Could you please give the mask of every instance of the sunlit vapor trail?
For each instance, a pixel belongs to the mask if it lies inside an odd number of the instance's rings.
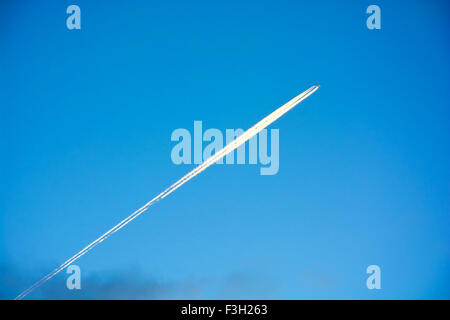
[[[159,200],[164,198],[177,189],[185,183],[228,154],[250,139],[290,110],[317,90],[320,85],[314,85],[279,108],[264,118],[216,153],[195,168],[143,206],[134,212],[80,251],[57,268],[17,296],[15,299],[19,300],[50,279],[89,251],[143,213],[152,205]]]

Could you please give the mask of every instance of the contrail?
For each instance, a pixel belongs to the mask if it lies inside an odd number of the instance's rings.
[[[123,220],[73,256],[62,264],[52,272],[47,275],[17,296],[14,300],[19,300],[23,298],[35,289],[50,279],[106,239],[132,221],[148,209],[152,205],[159,200],[164,198],[188,181],[225,156],[243,144],[304,100],[316,91],[321,85],[314,85],[279,108],[264,118],[216,153],[195,168],[162,192],[150,201],[127,217]]]

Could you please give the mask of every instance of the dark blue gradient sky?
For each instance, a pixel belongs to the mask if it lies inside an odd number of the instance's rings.
[[[83,274],[81,293],[66,290],[64,272],[33,293],[28,298],[358,298],[450,298],[449,140],[450,136],[450,26],[448,1],[91,1],[2,1],[0,5],[0,117],[1,121],[0,194],[0,296],[5,299],[12,298],[193,168],[187,165],[175,166],[170,158],[172,131],[178,128],[193,129],[193,120],[202,120],[205,128],[248,128],[277,107],[317,82],[323,84],[317,93],[270,127],[280,129],[280,170],[276,176],[261,176],[257,165],[224,165],[211,167],[77,262]],[[72,3],[81,6],[82,30],[69,32],[66,27],[66,7]],[[372,3],[381,6],[382,30],[372,32],[366,28],[366,7]],[[382,271],[382,290],[366,289],[367,265],[378,264]]]

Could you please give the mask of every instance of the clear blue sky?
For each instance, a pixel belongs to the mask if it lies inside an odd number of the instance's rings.
[[[280,299],[327,298],[375,299],[450,298],[450,170],[450,36],[449,4],[445,1],[99,1],[65,1],[2,1],[0,5],[0,298],[11,299],[194,167],[187,165],[175,166],[170,158],[172,131],[178,128],[192,129],[194,120],[202,120],[205,128],[246,128],[315,82],[323,86],[307,101],[271,126],[280,130],[280,170],[276,176],[261,176],[257,165],[224,165],[211,167],[78,261],[82,274],[82,291],[65,290],[66,273],[62,273],[28,296],[33,299],[48,298],[268,298]],[[367,30],[365,9],[372,3],[381,6],[382,30]],[[373,264],[382,267],[382,290],[366,289],[366,267]],[[81,6],[82,30],[66,29],[66,7],[72,3]]]

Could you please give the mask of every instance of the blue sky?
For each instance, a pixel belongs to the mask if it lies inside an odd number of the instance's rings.
[[[280,130],[280,167],[277,175],[261,176],[257,165],[222,165],[209,168],[77,262],[82,272],[82,291],[70,291],[65,288],[66,274],[62,273],[28,296],[32,299],[76,298],[138,298],[405,299],[450,299],[449,139],[450,135],[450,66],[449,7],[447,1],[132,1],[78,1],[74,2],[54,1],[13,1],[0,4],[0,117],[1,121],[0,194],[0,298],[11,299],[193,168],[193,164],[176,166],[170,159],[172,131],[178,128],[193,130],[193,120],[202,120],[204,128],[248,128],[277,107],[317,82],[323,85],[312,97],[271,126]],[[66,7],[72,3],[81,6],[82,30],[66,29]],[[365,9],[373,3],[381,7],[382,30],[367,30]],[[373,264],[381,266],[382,290],[366,289],[366,267]]]

